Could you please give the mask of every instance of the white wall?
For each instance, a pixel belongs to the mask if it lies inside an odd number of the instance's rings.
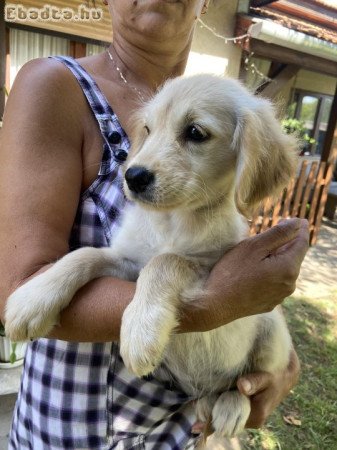
[[[284,112],[285,112],[288,104],[291,99],[292,91],[294,89],[298,89],[305,90],[311,92],[320,93],[333,96],[335,92],[336,86],[336,78],[331,76],[305,70],[300,70],[297,74],[282,90],[278,95],[276,99]]]
[[[334,95],[336,84],[336,78],[331,76],[326,75],[312,72],[305,70],[300,70],[296,77],[293,81],[292,86],[298,88],[314,92],[317,92],[329,95]]]
[[[286,113],[287,106],[291,98],[293,88],[294,89],[299,89],[311,92],[324,94],[333,96],[335,92],[337,79],[335,77],[301,69],[286,85],[276,96],[273,100],[277,105],[281,115],[287,114]],[[247,72],[246,81],[246,85],[254,91],[262,82],[262,78],[255,73]],[[264,59],[252,58],[251,60],[262,73],[266,75],[270,66],[270,61]]]
[[[232,43],[225,43],[225,41],[213,35],[212,32],[202,27],[199,22],[197,26],[192,46],[192,49],[186,71],[188,74],[204,72],[209,72],[223,75],[226,74],[233,77],[238,78],[239,74],[241,57],[241,49],[236,45]],[[202,15],[201,19],[218,34],[229,37],[233,37],[235,29],[236,15],[238,0],[213,0],[210,5],[207,14]]]

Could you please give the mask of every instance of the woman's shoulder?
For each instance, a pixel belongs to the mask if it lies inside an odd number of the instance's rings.
[[[28,110],[31,116],[36,111],[43,113],[46,118],[58,114],[63,115],[65,121],[76,116],[87,108],[86,102],[84,98],[77,80],[67,67],[58,60],[50,58],[39,58],[27,62],[19,71],[10,92],[5,112],[6,117],[6,110],[15,110],[17,114],[27,115]]]
[[[81,103],[85,104],[80,88],[76,79],[67,67],[58,60],[51,58],[38,58],[28,62],[22,66],[17,75],[11,90],[11,97],[15,93],[19,93],[21,98],[30,102],[38,99],[38,103],[48,102],[52,102],[54,108],[60,108],[69,107],[75,103],[79,107]],[[63,101],[72,98],[75,102]]]
[[[58,85],[71,82],[73,77],[68,69],[57,59],[46,57],[33,59],[24,64],[19,71],[16,77],[13,87],[24,80],[24,82],[38,85],[42,88],[49,84]]]

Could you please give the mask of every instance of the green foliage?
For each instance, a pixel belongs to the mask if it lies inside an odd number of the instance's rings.
[[[305,96],[303,99],[301,109],[301,113],[300,117],[304,122],[309,121],[314,121],[317,110],[318,103],[318,99],[314,97],[309,96]]]
[[[5,330],[4,326],[0,321],[0,336],[3,336],[4,338],[5,334]]]
[[[11,346],[10,363],[12,364],[16,362],[17,358],[16,351],[17,343],[13,342],[11,342]],[[4,326],[0,321],[0,337],[5,337],[5,330]]]
[[[13,343],[12,341],[11,346],[11,351],[12,349],[10,356],[10,362],[11,364],[15,363],[15,362],[17,358],[16,351],[17,343]]]
[[[304,122],[294,118],[288,118],[283,120],[282,121],[281,123],[284,130],[287,134],[295,134],[302,140],[306,143],[310,145],[315,144],[316,142],[317,141],[309,136],[305,127]]]

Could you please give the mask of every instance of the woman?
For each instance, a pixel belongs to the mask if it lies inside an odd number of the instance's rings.
[[[119,167],[125,158],[129,145],[128,135],[132,133],[132,123],[129,119],[140,98],[146,98],[168,78],[177,76],[184,72],[197,17],[208,8],[205,0],[104,0],[109,6],[113,24],[114,42],[106,53],[77,61],[63,58],[35,60],[25,65],[18,75],[7,104],[2,133],[2,149],[0,158],[1,214],[2,220],[0,225],[1,311],[3,318],[6,297],[21,283],[47,269],[50,263],[74,248],[87,245],[104,247],[113,239],[116,219],[124,204]],[[155,448],[184,449],[190,440],[192,425],[197,433],[201,424],[196,424],[191,399],[168,384],[163,385],[152,379],[137,379],[127,373],[118,354],[118,338],[122,313],[135,291],[135,283],[103,277],[92,282],[79,291],[69,307],[63,312],[60,324],[47,339],[40,339],[29,345],[10,438],[10,449],[54,449]],[[182,322],[180,332],[208,330],[245,316],[270,310],[293,291],[301,263],[307,249],[307,225],[298,220],[291,220],[261,235],[245,241],[224,256],[211,273],[208,283],[209,296],[202,311],[188,311]],[[297,357],[294,351],[287,371],[275,377],[265,373],[248,375],[238,381],[239,390],[251,396],[252,414],[246,426],[259,426],[295,383],[299,370]]]

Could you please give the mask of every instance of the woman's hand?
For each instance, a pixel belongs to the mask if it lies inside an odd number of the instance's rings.
[[[251,404],[251,413],[246,425],[247,428],[259,428],[263,426],[267,418],[289,393],[298,380],[300,371],[300,365],[298,357],[294,349],[292,350],[289,365],[285,370],[273,375],[266,372],[254,373],[246,375],[238,380],[237,385],[240,392],[250,398]]]
[[[295,350],[292,350],[288,367],[284,370],[274,375],[266,372],[261,372],[248,374],[240,378],[237,383],[237,387],[241,393],[249,397],[251,402],[251,412],[246,424],[246,428],[258,428],[262,427],[269,416],[288,394],[296,384],[298,380],[300,372],[300,363]],[[204,432],[205,424],[201,422],[197,422],[192,429],[192,433],[197,434]]]
[[[208,331],[231,322],[240,318],[271,311],[295,290],[297,278],[299,274],[300,267],[308,248],[309,233],[307,220],[296,219],[282,220],[279,224],[265,232],[245,240],[226,253],[213,269],[206,284],[206,293],[198,304],[201,308],[195,308],[192,312],[189,304],[186,314],[182,313],[182,322],[181,331]]]

